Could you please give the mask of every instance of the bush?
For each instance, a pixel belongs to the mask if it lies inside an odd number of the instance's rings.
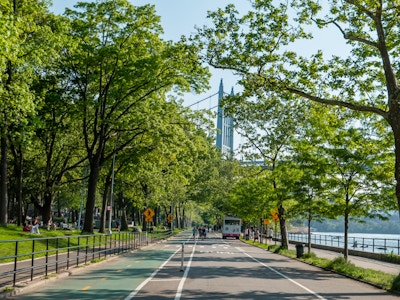
[[[355,265],[348,261],[342,256],[339,256],[330,262],[327,266],[330,269],[340,272],[340,273],[351,274],[351,269],[352,271],[355,267]]]
[[[400,292],[400,275],[399,275],[397,276],[396,276],[392,283],[391,288],[392,291]]]
[[[391,254],[382,254],[381,257],[382,260],[388,262],[393,263],[400,264],[400,256],[393,253],[393,251],[392,250]]]
[[[315,253],[311,252],[309,253],[307,253],[303,254],[302,258],[305,259],[315,259],[317,257]]]

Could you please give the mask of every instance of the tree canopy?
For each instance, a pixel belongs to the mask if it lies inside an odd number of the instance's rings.
[[[276,97],[291,100],[313,101],[322,105],[345,108],[363,113],[366,119],[371,113],[379,116],[384,124],[392,130],[396,159],[394,174],[397,182],[396,195],[400,210],[400,115],[398,73],[399,54],[398,33],[399,1],[364,1],[358,2],[350,0],[342,1],[332,0],[323,2],[298,0],[283,2],[268,0],[253,0],[253,10],[242,16],[233,5],[208,13],[213,25],[200,28],[192,41],[203,48],[204,60],[215,68],[230,69],[240,76],[240,82],[244,88],[243,97],[236,97],[238,105],[244,100],[260,94],[272,94]],[[315,32],[326,30],[327,28],[337,30],[343,41],[342,45],[347,45],[349,52],[341,55],[326,55],[323,50],[317,50],[313,53],[301,53],[296,47],[300,41],[305,45],[318,42]]]
[[[173,216],[173,226],[186,227],[192,221],[205,224],[218,224],[224,214],[241,216],[247,226],[261,226],[263,218],[279,224],[285,246],[288,222],[294,219],[310,221],[341,217],[359,219],[366,216],[385,217],[386,211],[393,208],[393,181],[388,170],[399,169],[400,123],[396,75],[398,62],[396,8],[388,3],[341,1],[294,1],[284,2],[253,0],[253,11],[243,15],[232,5],[209,14],[214,25],[200,28],[196,36],[173,42],[162,39],[163,30],[154,5],[134,6],[129,0],[81,2],[60,16],[49,13],[47,1],[2,1],[0,28],[0,66],[3,70],[0,83],[1,136],[0,223],[5,226],[10,218],[20,223],[26,215],[40,215],[45,224],[57,215],[78,223],[78,214],[84,218],[82,231],[91,233],[100,221],[100,232],[105,232],[107,218],[119,219],[122,228],[128,228],[128,220],[146,226],[143,211],[150,207],[156,212],[152,224],[163,225]],[[200,93],[208,86],[209,66],[233,70],[239,77],[243,92],[223,98],[224,112],[235,120],[235,129],[244,139],[235,157],[224,157],[215,145],[215,131],[212,112],[194,111],[184,107],[182,98],[187,91]],[[335,30],[342,36],[349,53],[327,56],[325,50],[304,53],[297,49],[298,44],[312,42],[314,32],[328,28]],[[240,161],[238,157],[257,164],[250,166]],[[397,184],[399,190],[399,172],[395,172]],[[112,204],[113,213],[106,214]]]

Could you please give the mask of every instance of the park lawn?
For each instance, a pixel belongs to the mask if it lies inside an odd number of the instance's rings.
[[[99,244],[105,241],[97,237],[101,234],[88,235],[84,235],[78,230],[73,229],[71,230],[61,230],[63,229],[54,230],[40,229],[40,234],[32,234],[29,232],[25,232],[22,230],[23,226],[18,226],[14,224],[10,224],[6,227],[0,227],[0,252],[1,254],[0,263],[9,262],[14,260],[13,256],[15,255],[16,241],[18,241],[18,254],[20,255],[17,260],[21,260],[31,258],[33,250],[40,253],[35,254],[35,257],[45,256],[46,247],[50,250],[67,247],[69,242],[69,246],[76,246],[83,243],[92,243]],[[65,237],[65,239],[54,239],[57,237]],[[34,246],[33,243],[33,239],[35,239]]]
[[[23,232],[23,226],[18,226],[14,224],[8,224],[8,227],[0,227],[0,241],[11,240],[19,240],[35,238],[41,237],[42,238],[53,237],[64,236],[79,235],[81,231],[75,230],[63,230],[59,229],[55,230],[47,230],[40,227],[40,235],[36,234],[32,234],[29,232]]]
[[[55,254],[57,248],[59,253],[67,251],[67,247],[73,247],[74,250],[85,248],[87,244],[91,247],[99,247],[103,245],[108,245],[110,241],[131,239],[131,237],[125,234],[129,231],[121,231],[121,235],[114,229],[112,237],[107,234],[96,233],[92,234],[86,234],[76,229],[66,230],[60,229],[54,230],[40,229],[40,234],[32,234],[22,230],[23,226],[18,226],[14,224],[10,224],[6,227],[0,227],[0,263],[14,261],[16,249],[16,241],[18,241],[18,260],[28,259],[32,258],[32,253],[36,257],[41,257],[46,255],[46,248],[49,255]],[[166,238],[170,235],[163,234],[169,229],[159,229],[150,235],[154,238]],[[175,235],[184,229],[174,229]],[[59,237],[63,239],[55,239]]]

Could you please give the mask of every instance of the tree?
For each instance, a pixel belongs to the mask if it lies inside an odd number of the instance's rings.
[[[241,179],[244,176],[238,161],[234,159],[223,159],[220,149],[212,146],[209,157],[205,157],[197,161],[197,171],[190,182],[188,189],[188,198],[193,201],[198,211],[202,212],[202,215],[209,220],[214,220],[215,225],[217,220],[222,220],[223,215],[234,215],[239,216],[242,212],[239,207],[235,207],[231,201],[233,199],[230,195],[235,188],[235,186]]]
[[[337,132],[321,150],[330,163],[330,167],[326,168],[329,177],[327,181],[328,186],[325,197],[330,200],[332,210],[338,214],[344,216],[344,256],[347,260],[348,254],[348,237],[349,221],[352,216],[355,219],[367,216],[371,218],[376,217],[383,219],[388,218],[389,214],[395,207],[394,195],[390,192],[393,188],[392,178],[388,173],[388,168],[391,164],[387,149],[377,145],[376,140],[368,135],[368,131],[361,129],[346,129],[337,131]]]
[[[327,185],[327,176],[329,163],[322,150],[327,143],[330,136],[335,135],[344,125],[343,116],[338,116],[326,108],[314,103],[310,103],[306,106],[305,113],[306,117],[301,124],[301,135],[294,141],[293,148],[293,159],[296,163],[296,169],[300,173],[298,181],[295,183],[293,192],[296,202],[293,208],[296,213],[296,218],[307,219],[308,246],[308,253],[311,253],[311,228],[312,222],[320,222],[327,218],[336,218],[340,213],[333,210],[326,194],[332,187]],[[325,118],[319,118],[322,114]]]
[[[332,0],[323,2],[306,0],[299,0],[276,4],[273,0],[253,1],[254,10],[240,17],[233,5],[209,14],[215,26],[200,29],[194,42],[203,45],[206,50],[204,58],[213,67],[233,70],[242,77],[240,81],[247,94],[262,93],[273,93],[282,98],[308,100],[328,106],[335,106],[361,112],[367,117],[371,114],[381,117],[392,130],[394,141],[396,162],[394,168],[394,174],[396,181],[396,196],[400,213],[400,98],[398,78],[399,44],[394,42],[400,38],[397,26],[400,17],[397,12],[400,1],[358,1],[348,0],[342,1]],[[312,39],[312,30],[324,30],[334,28],[343,38],[343,46],[348,46],[348,53],[325,58],[323,51],[319,50],[307,57],[293,51],[302,39]]]
[[[208,72],[203,68],[197,58],[196,49],[181,42],[165,42],[158,37],[163,32],[153,6],[134,7],[126,0],[109,1],[104,0],[91,3],[80,3],[76,5],[77,11],[67,10],[66,14],[72,22],[71,36],[78,41],[78,47],[70,49],[66,57],[71,76],[75,81],[76,104],[80,108],[84,141],[89,163],[89,179],[86,206],[86,213],[83,231],[93,233],[93,216],[98,179],[101,167],[117,153],[130,145],[134,140],[142,138],[146,134],[162,120],[163,114],[157,115],[153,113],[165,99],[165,94],[175,86],[186,92],[191,87],[198,91],[205,87]],[[113,148],[118,139],[124,141]]]
[[[241,151],[245,156],[248,161],[261,163],[263,166],[262,172],[265,173],[262,177],[265,182],[263,189],[267,196],[264,204],[268,212],[270,207],[278,209],[280,229],[282,237],[282,247],[288,247],[287,230],[286,220],[293,213],[291,209],[294,200],[292,190],[294,183],[298,177],[295,166],[291,161],[293,156],[293,144],[301,133],[301,128],[299,125],[304,119],[304,109],[296,103],[289,102],[284,99],[280,99],[271,95],[265,95],[256,93],[256,98],[246,102],[242,102],[238,105],[234,105],[237,101],[239,96],[230,97],[223,103],[226,104],[226,112],[234,116],[236,129],[245,139]],[[282,115],[282,111],[287,111],[290,110],[290,114]]]
[[[35,81],[32,85],[32,89],[36,92],[37,97],[42,99],[41,103],[37,107],[37,115],[32,122],[35,135],[31,140],[31,150],[26,159],[31,169],[29,171],[31,178],[29,179],[37,184],[33,187],[28,187],[30,194],[35,206],[41,212],[43,224],[47,224],[52,218],[52,208],[56,195],[59,190],[61,185],[77,179],[72,178],[72,171],[83,164],[86,159],[81,139],[76,138],[79,134],[79,121],[74,103],[69,98],[69,92],[68,87],[71,83],[62,75],[62,66],[56,63],[56,56],[54,59],[54,69],[48,68],[43,68]],[[60,39],[63,37],[62,32],[59,32]],[[69,172],[69,179],[64,176]],[[60,57],[61,50],[58,57]]]
[[[242,218],[243,222],[248,224],[255,225],[259,223],[259,219],[269,215],[270,210],[275,208],[275,204],[268,198],[269,193],[273,193],[273,189],[261,172],[260,176],[254,176],[254,169],[253,172],[253,176],[243,177],[234,184],[227,202],[226,215],[233,215]],[[245,167],[249,169],[253,167]]]
[[[0,124],[0,144],[1,150],[0,173],[0,224],[4,226],[7,224],[8,182],[8,158],[10,143],[14,143],[12,150],[14,157],[14,165],[17,178],[17,187],[16,196],[20,205],[22,200],[21,192],[23,151],[26,147],[26,142],[30,134],[27,124],[29,119],[35,114],[35,107],[37,99],[30,88],[32,82],[36,76],[35,72],[49,63],[56,52],[59,38],[52,31],[57,31],[58,21],[57,17],[49,13],[45,1],[8,0],[2,2],[0,9],[1,25],[0,44],[2,44],[0,66],[2,70],[0,89],[0,112],[2,116]],[[21,217],[21,212],[19,211],[19,222]]]

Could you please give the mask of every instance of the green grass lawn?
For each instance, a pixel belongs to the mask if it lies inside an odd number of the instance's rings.
[[[76,246],[88,243],[89,244],[101,245],[105,243],[106,238],[101,236],[98,232],[93,235],[88,235],[82,234],[80,230],[73,229],[69,230],[58,229],[54,230],[40,229],[40,234],[32,234],[29,232],[25,232],[22,230],[23,226],[17,226],[13,224],[10,224],[6,227],[0,227],[0,251],[1,255],[0,259],[0,263],[13,261],[16,249],[16,241],[18,241],[18,260],[30,258],[33,251],[38,252],[35,257],[45,256],[45,249],[54,250],[61,247],[60,252],[67,251],[62,249],[67,247],[69,242],[69,246]],[[119,235],[115,235],[114,239],[120,238]],[[56,237],[60,237],[64,239],[56,239]],[[32,239],[36,239],[34,245]],[[55,253],[53,251],[50,255]]]
[[[10,224],[6,227],[0,227],[0,263],[9,262],[14,260],[16,248],[16,241],[18,241],[18,260],[30,258],[35,251],[35,257],[40,257],[46,254],[46,249],[50,250],[49,255],[55,254],[55,249],[59,249],[59,253],[65,251],[68,246],[77,248],[81,244],[83,248],[87,243],[91,247],[98,247],[106,245],[110,241],[111,237],[100,233],[89,234],[85,234],[80,231],[75,229],[67,230],[60,229],[54,230],[40,229],[40,234],[33,234],[23,231],[21,226],[17,226],[14,224]],[[131,233],[132,229],[125,231],[121,231],[121,234],[117,234],[116,228],[113,232],[112,240],[118,240],[125,241],[134,239],[133,235],[126,234]],[[154,233],[148,235],[152,238],[161,239],[169,236],[164,234],[169,230],[157,229]],[[181,229],[174,229],[174,235],[183,230]],[[32,240],[35,239],[34,245]],[[58,237],[63,239],[56,239]]]
[[[9,240],[21,240],[29,238],[33,238],[44,237],[42,238],[53,237],[64,236],[79,235],[81,231],[75,229],[71,230],[64,230],[60,229],[54,230],[48,230],[40,228],[40,235],[36,234],[32,234],[29,232],[25,232],[22,230],[23,226],[18,226],[14,224],[10,224],[6,227],[0,227],[0,241]]]

